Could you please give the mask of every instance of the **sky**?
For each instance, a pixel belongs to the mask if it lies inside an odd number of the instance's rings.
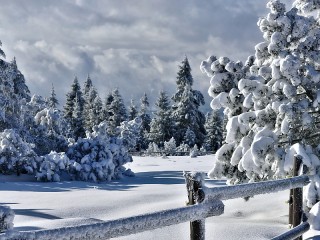
[[[82,85],[89,74],[102,99],[114,88],[118,88],[126,103],[133,97],[137,103],[145,91],[151,103],[157,99],[160,90],[165,90],[170,96],[175,92],[178,67],[185,56],[189,59],[194,80],[193,88],[202,91],[209,107],[210,98],[207,93],[210,79],[200,71],[199,67],[202,60],[207,59],[210,55],[221,56],[226,56],[235,61],[240,60],[245,61],[248,55],[254,55],[254,46],[263,40],[257,25],[258,18],[266,16],[268,12],[266,6],[267,0],[172,0],[81,0],[9,0],[0,0],[0,39],[9,62],[16,56],[18,67],[24,75],[28,86],[32,94],[38,94],[44,96],[49,96],[53,84],[62,108],[65,101],[65,95],[70,89],[73,80],[76,75]]]

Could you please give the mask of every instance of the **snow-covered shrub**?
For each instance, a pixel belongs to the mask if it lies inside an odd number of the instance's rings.
[[[87,133],[87,137],[83,139],[79,138],[77,142],[71,143],[66,155],[70,158],[70,172],[76,180],[91,181],[110,181],[111,179],[120,178],[126,170],[123,166],[126,163],[132,161],[132,157],[129,155],[128,150],[124,145],[121,138],[112,137],[110,138],[107,133],[107,126],[106,122],[103,122],[97,126],[93,126],[93,133]]]
[[[120,132],[120,138],[122,139],[123,143],[128,149],[129,150],[135,150],[136,148],[137,142],[139,138],[140,130],[142,122],[142,119],[139,117],[136,118],[130,121],[123,121],[118,128],[118,132]]]
[[[195,157],[199,156],[199,150],[196,144],[195,144],[193,148],[192,148],[190,152],[190,156],[191,158],[195,158]]]
[[[4,232],[8,230],[12,229],[14,224],[13,225],[14,216],[15,216],[14,212],[10,207],[0,206],[0,233]]]
[[[145,152],[146,155],[151,156],[157,156],[161,155],[160,150],[157,144],[153,142],[150,142],[146,151]]]
[[[173,136],[168,142],[166,140],[164,143],[164,151],[165,151],[167,155],[174,155],[176,151],[176,142]]]
[[[53,151],[48,154],[44,156],[38,157],[37,158],[37,163],[38,165],[36,175],[36,179],[39,181],[52,181],[59,182],[62,172],[66,172],[68,170],[70,163],[69,159],[66,155],[65,153],[58,153]]]
[[[130,171],[126,170],[126,169],[123,165],[129,162],[133,162],[132,156],[129,154],[128,149],[126,145],[124,145],[123,140],[122,138],[115,137],[111,137],[110,140],[110,150],[112,154],[112,157],[115,168],[114,169],[114,173],[112,177],[112,179],[117,179],[122,178],[123,175],[127,176],[131,176],[132,175]]]
[[[33,150],[32,145],[24,141],[16,131],[12,129],[7,129],[0,133],[0,173],[5,174],[15,174],[19,175],[23,173],[33,173],[37,166],[35,160],[37,155]]]
[[[181,143],[176,149],[176,155],[185,156],[187,156],[188,155],[190,151],[190,147],[189,145],[185,143]]]

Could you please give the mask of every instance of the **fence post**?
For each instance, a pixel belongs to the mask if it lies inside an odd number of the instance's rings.
[[[194,205],[203,201],[204,199],[204,193],[202,189],[202,182],[203,180],[202,173],[196,172],[195,173],[185,172],[184,175],[186,182],[187,189],[188,195],[188,201],[187,205]],[[190,223],[190,240],[205,240],[205,219],[200,219],[202,220],[198,220],[191,222]]]
[[[291,217],[291,219],[289,219],[289,224],[291,223],[293,228],[301,224],[303,209],[302,211],[303,200],[303,196],[302,188],[296,188],[291,190],[290,193],[291,194],[290,198],[291,198],[289,210],[289,217]],[[302,164],[302,159],[300,155],[294,157],[293,176],[298,176],[299,174],[299,170]],[[295,239],[297,240],[302,240],[302,236],[299,237]]]

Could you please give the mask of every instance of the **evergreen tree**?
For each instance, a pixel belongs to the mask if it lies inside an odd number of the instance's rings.
[[[80,99],[77,95],[75,99],[74,107],[72,115],[72,119],[71,128],[73,133],[73,137],[77,140],[79,137],[84,138],[85,136],[85,132],[84,125],[83,116],[81,108]]]
[[[84,84],[83,92],[84,96],[89,93],[89,92],[93,86],[92,80],[91,79],[89,75],[89,73],[87,77],[87,78]]]
[[[57,97],[56,99],[56,95],[53,84],[52,85],[51,94],[49,98],[48,99],[48,103],[49,107],[54,108],[56,108],[59,103]]]
[[[131,103],[129,109],[129,120],[132,120],[136,118],[138,114],[137,108],[135,104],[133,99],[131,99]]]
[[[126,120],[127,120],[127,114],[125,106],[121,95],[120,94],[118,89],[117,88],[113,90],[112,94],[112,98],[109,96],[107,100],[108,111],[109,115],[109,129],[108,130],[110,134],[115,135],[116,133],[116,127],[120,126],[120,123]],[[109,105],[109,101],[112,99],[111,103]]]
[[[18,69],[16,61],[16,60],[15,56],[14,58],[10,64],[9,70],[11,75],[14,76],[13,79],[14,92],[20,99],[24,98],[27,100],[25,101],[30,101],[31,97],[30,96],[30,92],[25,82],[25,79],[21,72]]]
[[[212,111],[211,114],[209,112],[206,116],[205,128],[206,130],[206,137],[204,142],[204,146],[206,151],[211,151],[215,152],[221,147],[223,139],[223,124],[221,116],[220,116],[218,111]]]
[[[147,149],[148,145],[148,138],[147,136],[150,130],[150,126],[151,118],[149,112],[149,101],[146,93],[144,93],[144,94],[140,100],[141,104],[140,110],[139,113],[139,117],[140,117],[142,121],[140,134],[140,138],[138,142],[139,146],[143,149]]]
[[[110,108],[111,102],[113,101],[113,97],[111,92],[109,92],[106,97],[104,101],[102,110],[103,120],[107,122],[109,125],[109,118],[111,113]]]
[[[64,106],[64,118],[65,118],[70,129],[70,133],[72,136],[75,131],[73,128],[74,124],[73,125],[74,120],[75,104],[75,102],[77,102],[79,109],[77,109],[81,114],[82,116],[83,111],[84,101],[79,83],[77,77],[75,77],[73,83],[72,83],[70,92],[68,92],[66,98],[67,96],[66,102]]]
[[[195,144],[196,136],[194,132],[193,132],[189,127],[185,133],[184,137],[183,142],[189,146],[194,146]]]
[[[94,119],[98,116],[95,116],[94,102],[95,100],[98,96],[98,94],[95,88],[91,85],[91,86],[87,93],[85,94],[84,99],[84,109],[83,111],[85,128],[86,130],[91,132],[92,130],[93,125],[94,127],[96,120]],[[100,116],[99,117],[100,119]]]
[[[199,110],[199,106],[204,105],[204,98],[201,92],[196,90],[192,89],[193,82],[193,78],[191,74],[191,68],[188,61],[186,56],[179,68],[177,76],[177,90],[172,98],[175,104],[173,106],[173,115],[175,123],[175,138],[178,146],[182,143],[185,135],[188,128],[196,135],[195,142],[200,146],[204,140],[205,134],[204,124],[205,122],[205,117],[203,113]]]
[[[92,127],[100,124],[103,120],[103,111],[101,98],[97,95],[94,100],[93,103],[93,105],[90,116],[91,116],[92,121],[93,125]]]
[[[27,103],[30,99],[29,90],[25,82],[23,74],[18,70],[17,65],[15,59],[10,63],[3,61],[5,60],[0,59],[0,131],[1,131],[7,128],[14,128],[22,130],[24,122],[22,116],[24,113],[22,109]]]
[[[150,142],[152,142],[156,143],[159,147],[163,147],[165,141],[169,141],[170,139],[173,135],[173,122],[171,116],[171,107],[170,100],[165,91],[161,91],[158,99],[156,103],[157,111],[155,112],[155,116],[152,120],[150,124],[150,130],[148,134],[148,138]]]

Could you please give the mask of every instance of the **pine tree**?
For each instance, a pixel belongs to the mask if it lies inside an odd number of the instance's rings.
[[[14,58],[10,64],[9,70],[11,75],[14,76],[13,79],[14,92],[20,99],[24,98],[27,100],[25,101],[30,101],[31,97],[30,96],[30,92],[25,82],[25,79],[21,72],[18,69],[16,61],[16,60],[15,56]]]
[[[92,80],[91,79],[89,75],[89,73],[87,77],[87,78],[84,84],[83,93],[84,96],[89,93],[89,92],[93,86]]]
[[[56,95],[53,84],[52,85],[51,94],[49,98],[48,99],[48,103],[49,107],[54,108],[56,108],[59,103],[57,97],[56,99]]]
[[[108,111],[109,115],[109,128],[111,129],[108,129],[109,133],[113,135],[116,134],[116,127],[120,126],[120,123],[126,120],[127,120],[127,114],[125,106],[121,95],[120,94],[118,89],[117,88],[113,90],[112,94],[112,98],[110,96],[107,100]],[[111,99],[113,99],[112,100],[110,104],[108,103]]]
[[[175,123],[175,137],[178,146],[183,142],[186,132],[188,128],[196,135],[195,143],[201,146],[205,136],[204,122],[205,124],[205,117],[203,113],[199,110],[199,106],[204,105],[204,98],[201,92],[196,90],[192,89],[193,82],[193,78],[191,74],[191,69],[188,60],[186,56],[179,68],[177,76],[177,90],[172,98],[175,104],[173,106],[173,115]]]
[[[113,97],[111,92],[109,92],[106,97],[103,104],[102,114],[103,116],[103,120],[105,120],[109,125],[109,118],[111,114],[110,107],[112,100],[113,102]]]
[[[187,131],[185,133],[184,137],[183,142],[189,146],[194,146],[195,144],[196,136],[194,132],[188,127]]]
[[[68,92],[66,98],[67,96],[66,102],[64,106],[64,118],[66,119],[67,123],[69,126],[71,135],[76,131],[73,129],[74,123],[73,125],[74,120],[75,102],[77,102],[79,109],[77,109],[81,114],[82,116],[83,111],[84,101],[79,83],[77,77],[75,77],[72,86],[71,84],[71,88],[70,92]]]
[[[131,103],[129,109],[129,120],[132,120],[136,118],[138,114],[138,111],[133,99],[131,99]]]
[[[80,136],[81,138],[85,137],[85,133],[83,117],[82,110],[81,111],[80,97],[79,97],[76,95],[73,112],[72,115],[72,119],[71,128],[73,133],[73,137],[77,140]]]
[[[213,112],[207,114],[206,117],[205,130],[206,128],[206,137],[204,142],[204,146],[206,151],[211,151],[215,152],[221,147],[223,139],[223,124],[221,116],[220,116],[218,111],[211,111]]]
[[[150,130],[148,134],[148,141],[156,143],[159,147],[163,147],[165,141],[169,141],[170,139],[173,135],[173,122],[171,116],[171,107],[170,100],[165,91],[161,91],[158,99],[156,103],[157,111],[155,112],[155,116],[152,120],[150,124]]]
[[[90,115],[92,120],[93,126],[99,125],[103,120],[103,111],[101,98],[97,95],[94,100],[93,102],[92,113]]]
[[[86,130],[91,132],[92,131],[92,127],[95,125],[95,121],[96,115],[95,117],[94,102],[95,100],[98,96],[98,94],[96,90],[92,85],[86,94],[85,93],[84,100],[84,109],[83,111],[85,127]],[[100,116],[99,117],[100,119]]]
[[[149,112],[149,101],[146,93],[144,93],[144,94],[140,100],[141,104],[140,110],[138,115],[141,119],[142,121],[140,134],[140,138],[138,142],[139,146],[143,149],[146,149],[148,146],[148,138],[147,136],[150,130],[150,126],[151,118]]]

